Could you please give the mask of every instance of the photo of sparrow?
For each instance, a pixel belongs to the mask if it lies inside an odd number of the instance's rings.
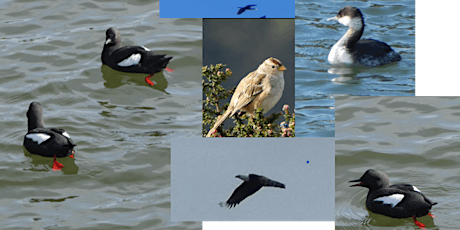
[[[263,62],[258,68],[258,69],[250,73],[240,81],[231,99],[229,107],[223,115],[219,117],[213,127],[208,133],[207,137],[210,137],[216,130],[228,117],[233,115],[238,111],[245,111],[252,115],[255,109],[259,108],[263,108],[264,113],[267,113],[279,100],[283,94],[285,82],[284,79],[284,72],[287,68],[278,59],[271,57]]]
[[[295,28],[294,19],[234,19],[230,20],[222,19],[203,19],[203,94],[202,137],[295,137],[295,118],[294,109],[295,93],[294,84],[295,80],[294,71],[295,58],[293,45]],[[263,109],[262,113],[256,112]]]

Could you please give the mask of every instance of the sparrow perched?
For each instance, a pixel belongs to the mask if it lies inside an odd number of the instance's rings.
[[[239,110],[247,112],[251,115],[258,108],[262,108],[265,113],[272,109],[282,96],[285,83],[283,73],[287,68],[276,58],[270,57],[263,62],[258,68],[258,69],[250,73],[240,81],[231,99],[229,107],[223,115],[218,118],[212,129],[208,132],[207,137],[211,136],[221,124],[225,121],[227,117],[234,115]]]

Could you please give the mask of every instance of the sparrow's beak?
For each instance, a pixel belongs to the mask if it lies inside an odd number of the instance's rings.
[[[278,70],[281,71],[285,71],[286,69],[287,68],[283,65],[281,65]]]
[[[334,20],[334,21],[338,21],[338,17],[336,16],[328,19],[327,20],[327,21]]]

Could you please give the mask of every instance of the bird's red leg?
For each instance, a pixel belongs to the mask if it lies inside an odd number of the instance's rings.
[[[433,214],[429,213],[427,214],[433,218],[435,218],[435,216]]]
[[[155,74],[153,74],[149,75],[149,76],[145,78],[145,80],[149,85],[154,86],[154,83],[149,79]],[[165,70],[169,72],[172,72],[175,71],[167,67],[165,67]]]
[[[148,76],[145,78],[145,80],[149,85],[154,86],[154,83],[150,80],[150,76],[151,77],[155,74],[152,74]]]
[[[54,171],[58,171],[62,169],[64,167],[63,164],[59,163],[56,159],[56,155],[54,155],[53,165],[52,170]]]
[[[418,221],[417,221],[415,216],[413,216],[414,223],[421,229],[423,230],[427,230],[424,228],[426,226],[422,223]]]

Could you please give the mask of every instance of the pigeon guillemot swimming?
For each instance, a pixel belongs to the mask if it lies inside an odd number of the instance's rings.
[[[415,218],[427,215],[434,217],[429,211],[433,205],[437,204],[428,199],[421,191],[414,186],[407,184],[400,184],[390,185],[389,179],[385,173],[377,170],[368,169],[360,179],[349,181],[350,182],[361,182],[350,186],[350,187],[357,186],[368,188],[369,190],[366,200],[366,205],[369,210],[375,213],[395,218],[405,218],[412,217],[416,225],[423,229],[425,225],[417,221]]]
[[[39,155],[47,157],[65,157],[70,155],[74,153],[74,146],[76,146],[72,140],[69,135],[65,130],[56,128],[44,128],[43,115],[41,104],[37,102],[32,102],[29,107],[27,114],[28,120],[28,133],[24,137],[24,146],[30,153]]]
[[[165,69],[170,72],[174,70],[168,68],[167,66],[172,57],[165,57],[166,55],[156,53],[143,46],[127,46],[121,47],[121,38],[120,33],[116,28],[112,27],[106,31],[106,39],[101,56],[102,63],[118,71],[134,73],[145,73],[150,75],[145,78],[146,82],[150,85],[154,84],[148,79],[156,73]]]

